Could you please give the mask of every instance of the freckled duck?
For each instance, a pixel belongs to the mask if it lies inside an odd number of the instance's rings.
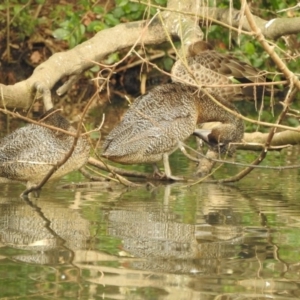
[[[7,179],[27,183],[27,189],[40,183],[44,177],[55,164],[62,160],[71,148],[75,138],[56,130],[54,130],[34,124],[30,124],[18,129],[7,136],[0,140],[0,181]],[[67,162],[64,164],[51,176],[50,180],[56,179],[70,172],[78,169],[85,164],[89,156],[90,147],[86,137],[80,137],[77,142],[76,148]],[[41,122],[75,133],[76,131],[65,118],[61,116],[58,112],[51,108],[43,117]]]
[[[203,40],[192,45],[188,49],[187,58],[182,60],[177,60],[174,64],[171,72],[173,82],[184,80],[185,83],[199,86],[218,85],[214,87],[207,87],[206,90],[214,96],[221,97],[225,100],[229,101],[247,99],[251,100],[255,99],[260,100],[265,95],[270,95],[274,91],[274,96],[283,97],[285,93],[281,91],[275,90],[272,91],[264,86],[247,86],[243,87],[239,86],[221,86],[224,85],[233,84],[234,82],[245,83],[262,83],[266,81],[264,73],[258,69],[240,60],[232,55],[218,52],[212,49],[210,45]],[[187,64],[188,68],[186,68],[185,63]]]
[[[155,163],[163,159],[166,179],[179,179],[171,175],[168,157],[175,150],[182,147],[181,143],[191,135],[196,130],[196,124],[217,121],[223,123],[213,128],[209,132],[203,131],[196,134],[211,144],[220,143],[225,150],[230,142],[237,142],[242,139],[244,131],[243,121],[237,117],[221,108],[206,95],[189,86],[178,83],[171,83],[155,87],[146,94],[137,98],[125,114],[122,120],[109,134],[104,141],[102,156],[119,163],[126,164]],[[234,110],[233,105],[219,97],[218,101],[230,108]]]

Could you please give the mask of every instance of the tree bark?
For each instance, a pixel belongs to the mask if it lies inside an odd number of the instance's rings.
[[[300,17],[288,18],[275,18],[270,20],[266,20],[259,18],[261,17],[254,16],[255,23],[259,28],[266,39],[275,40],[285,35],[296,34],[300,32]],[[208,18],[213,22],[218,21],[230,26],[237,28],[241,25],[241,29],[251,33],[252,30],[247,19],[243,14],[243,18],[240,17],[241,11],[234,9],[230,10],[227,8],[223,8],[203,7],[199,9],[201,17],[199,18],[204,20]]]
[[[295,145],[300,143],[300,133],[295,131],[287,130],[279,132],[275,133],[270,146],[273,147],[288,145]],[[251,145],[247,146],[247,142],[248,143],[252,145],[253,143],[257,145],[257,150],[261,150],[263,145],[266,143],[268,136],[269,133],[253,132],[255,133],[245,133],[244,136],[243,140],[246,144],[238,146],[238,149],[251,149]],[[300,126],[296,128],[300,129]]]

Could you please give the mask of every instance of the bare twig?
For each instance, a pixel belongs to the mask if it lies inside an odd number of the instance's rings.
[[[293,10],[300,9],[300,3],[297,3],[295,6],[289,7],[285,9],[278,10],[277,13],[285,12],[288,11]]]
[[[122,169],[108,165],[94,158],[90,157],[88,160],[88,162],[89,164],[98,168],[102,170],[114,173],[125,176],[139,178],[145,179],[149,179],[151,175],[147,173],[144,173],[135,171],[131,171]]]
[[[39,121],[35,121],[27,117],[25,117],[19,114],[20,113],[15,113],[11,111],[5,109],[1,109],[0,107],[0,112],[2,112],[5,114],[11,115],[11,116],[25,121],[29,123],[37,125],[48,128],[53,130],[58,131],[71,136],[76,137],[76,133],[70,132],[66,130],[53,126],[48,124],[42,123]]]
[[[273,137],[276,132],[276,128],[275,125],[278,125],[283,119],[288,111],[288,107],[292,102],[297,91],[295,88],[286,98],[284,102],[284,107],[281,113],[278,117],[274,125],[274,127],[270,130],[269,135],[264,148],[259,155],[255,161],[253,161],[252,166],[247,168],[242,171],[236,175],[232,177],[226,179],[218,180],[218,182],[232,182],[240,180],[251,172],[254,168],[253,166],[259,164],[263,161],[266,156],[271,142]],[[248,5],[245,0],[242,1],[245,2],[245,14],[250,25],[258,40],[271,57],[276,64],[279,68],[286,76],[291,82],[300,87],[300,84],[297,78],[295,79],[296,76],[290,71],[287,68],[279,57],[269,45],[262,34],[260,30],[256,25]]]

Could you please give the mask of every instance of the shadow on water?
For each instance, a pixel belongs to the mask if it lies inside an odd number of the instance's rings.
[[[189,187],[177,184],[149,189],[143,188],[128,190],[105,182],[96,189],[68,191],[46,188],[38,200],[23,200],[18,198],[20,190],[18,185],[4,186],[4,195],[0,199],[0,299],[194,299],[300,299],[299,275],[300,271],[299,235],[300,219],[299,189],[296,185],[292,188],[287,186],[297,177],[291,171],[279,173],[273,183],[268,172],[260,173],[259,187],[248,184],[255,181],[258,173],[236,186],[212,185],[206,184]]]

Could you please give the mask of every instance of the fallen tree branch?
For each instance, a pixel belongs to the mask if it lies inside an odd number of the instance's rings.
[[[300,133],[295,131],[285,130],[286,131],[276,132],[274,135],[272,141],[271,141],[269,150],[279,150],[283,147],[300,144]],[[239,149],[250,150],[257,150],[255,149],[250,149],[248,144],[254,143],[258,145],[265,145],[266,142],[268,137],[269,133],[253,132],[255,133],[245,133],[244,136],[243,140],[246,144],[242,145],[243,144],[237,145],[238,150]]]
[[[257,16],[253,15],[253,19],[257,27],[261,32],[266,39],[275,40],[283,36],[292,34],[296,34],[300,32],[300,17],[290,18],[285,17],[281,18],[277,18],[269,20],[265,20]],[[215,19],[216,20],[225,24],[230,25],[237,29],[241,23],[241,28],[245,31],[251,32],[253,28],[251,26],[246,16],[240,16],[240,11],[235,9],[223,8],[219,8],[205,7],[200,9],[202,11],[201,15],[204,20],[208,16],[213,23]]]
[[[147,25],[147,21],[140,21],[124,24],[120,24],[112,28],[98,32],[94,37],[70,50],[53,54],[49,59],[37,67],[29,78],[13,85],[7,85],[0,84],[0,94],[1,98],[0,103],[1,107],[27,108],[30,106],[35,96],[35,86],[38,81],[51,90],[56,83],[64,77],[75,76],[94,66],[94,62],[104,59],[109,54],[134,45],[138,39],[140,41],[136,44],[159,44],[166,40],[162,25],[157,22],[151,24],[144,30]],[[60,93],[66,89],[59,89]],[[118,37],[115,40],[112,36]]]

